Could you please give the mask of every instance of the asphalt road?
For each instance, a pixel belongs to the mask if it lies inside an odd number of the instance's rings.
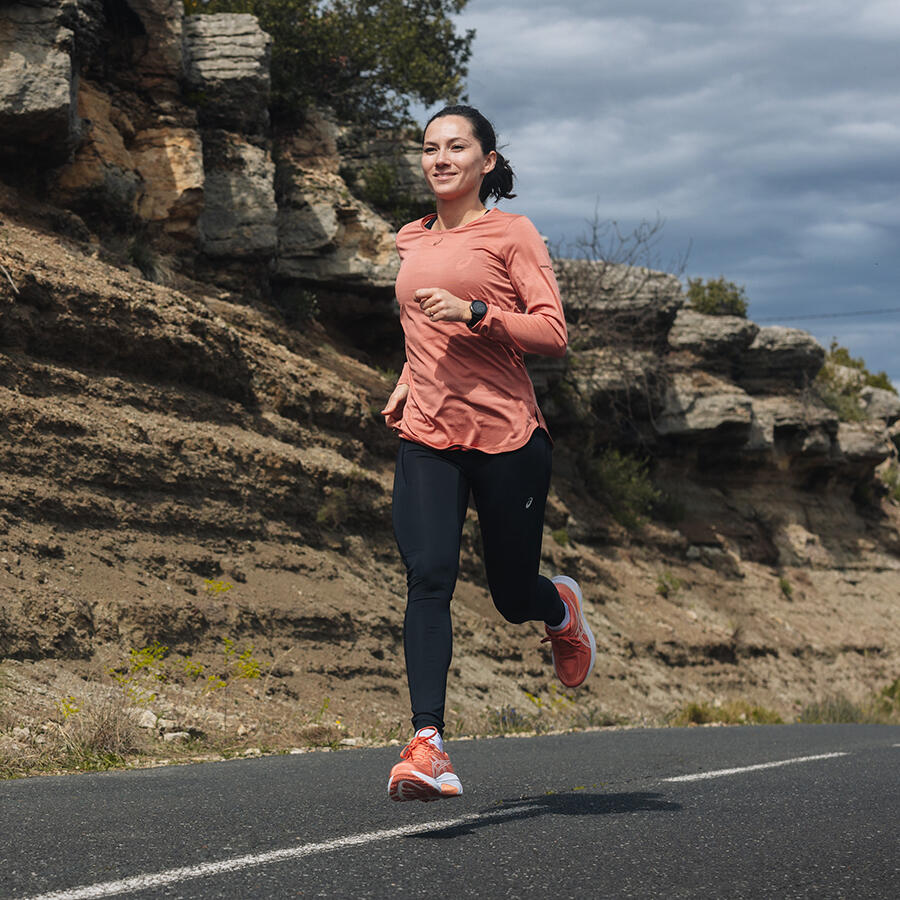
[[[392,803],[386,796],[387,773],[399,754],[396,748],[306,754],[115,773],[40,778],[0,783],[0,898],[67,899],[122,896],[134,898],[431,897],[447,896],[572,898],[631,897],[900,898],[900,728],[880,726],[775,726],[761,727],[609,731],[572,735],[459,742],[448,745],[465,796],[434,803]]]

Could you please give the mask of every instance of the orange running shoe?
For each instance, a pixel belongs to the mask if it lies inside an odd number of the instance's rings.
[[[570,621],[566,628],[560,631],[555,631],[545,626],[546,636],[541,642],[550,642],[555,670],[558,677],[565,686],[572,688],[577,687],[583,683],[592,670],[596,654],[595,638],[582,612],[583,595],[577,581],[565,576],[558,576],[550,580],[556,585],[560,596],[569,609]]]
[[[402,762],[396,764],[391,771],[388,788],[390,799],[397,801],[422,800],[426,802],[463,794],[461,782],[454,772],[448,754],[440,749],[431,739],[439,734],[435,727],[427,727],[419,730],[413,739],[401,752]]]

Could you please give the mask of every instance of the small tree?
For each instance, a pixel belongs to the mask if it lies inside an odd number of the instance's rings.
[[[688,279],[688,298],[691,308],[703,314],[722,316],[726,315],[737,316],[747,318],[747,300],[744,287],[719,277],[704,282],[702,278]]]

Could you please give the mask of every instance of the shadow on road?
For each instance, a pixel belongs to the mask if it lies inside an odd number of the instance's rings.
[[[482,811],[483,819],[411,835],[409,839],[447,839],[475,833],[483,828],[497,825],[510,820],[520,820],[546,815],[596,816],[636,812],[676,812],[682,809],[681,804],[664,799],[663,794],[646,792],[607,794],[593,794],[581,792],[568,792],[503,802],[502,804]]]

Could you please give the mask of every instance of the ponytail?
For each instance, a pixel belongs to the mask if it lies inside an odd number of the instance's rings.
[[[479,192],[479,199],[483,202],[490,196],[496,202],[504,198],[511,199],[517,195],[512,192],[514,180],[514,174],[509,162],[501,153],[497,152],[496,164],[493,169],[484,176]]]

